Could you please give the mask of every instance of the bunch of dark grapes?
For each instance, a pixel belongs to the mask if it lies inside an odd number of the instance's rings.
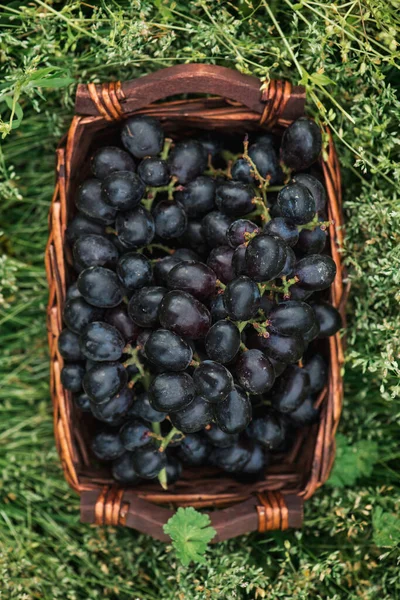
[[[335,263],[326,251],[327,225],[326,192],[315,164],[321,152],[321,134],[313,121],[301,117],[285,131],[278,150],[275,138],[266,133],[243,143],[243,153],[232,158],[229,141],[209,135],[177,142],[165,137],[160,123],[150,117],[133,117],[124,122],[118,146],[100,147],[91,159],[92,176],[82,183],[76,195],[76,212],[66,229],[76,279],[68,288],[63,317],[65,326],[57,342],[64,364],[61,375],[62,385],[73,393],[77,408],[94,416],[96,427],[91,446],[96,459],[110,462],[113,476],[119,482],[132,484],[157,477],[164,488],[179,478],[183,466],[213,465],[240,478],[260,478],[273,457],[289,448],[298,428],[309,426],[319,419],[315,401],[327,383],[328,368],[318,340],[334,334],[341,328],[340,315],[327,301],[327,291],[336,274]]]

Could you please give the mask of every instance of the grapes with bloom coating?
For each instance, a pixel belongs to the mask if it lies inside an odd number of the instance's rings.
[[[170,270],[167,276],[167,287],[172,290],[180,290],[190,294],[201,301],[205,300],[215,293],[216,283],[217,278],[213,270],[208,266],[203,263],[195,261],[185,261],[178,264]]]
[[[114,222],[116,215],[116,209],[105,202],[102,195],[102,181],[92,178],[84,181],[78,190],[76,205],[79,211],[89,218],[103,225],[109,225]]]
[[[282,188],[278,194],[277,203],[282,216],[290,220],[297,225],[309,223],[313,218],[315,216],[316,210],[315,200],[310,192],[306,187],[299,183],[291,183]]]
[[[103,267],[94,266],[86,269],[81,272],[78,278],[77,283],[79,291],[87,302],[95,307],[110,308],[119,304],[122,300],[122,292],[119,280],[116,274],[112,271]]]
[[[247,275],[256,281],[261,282],[266,282],[278,277],[285,265],[287,254],[286,250],[287,246],[282,239],[268,235],[263,234],[255,237],[248,244],[245,256],[245,266]]]
[[[270,395],[273,405],[279,412],[284,413],[292,412],[298,408],[302,402],[310,392],[310,379],[308,373],[303,369],[295,365],[289,365],[286,370],[284,378],[280,378],[277,383],[271,391]]]
[[[92,401],[96,403],[101,403],[116,395],[127,383],[128,376],[126,371],[122,364],[118,362],[104,362],[93,365],[84,375],[83,380],[83,388]]]
[[[118,329],[107,323],[101,322],[91,322],[82,333],[80,340],[80,348],[85,357],[93,361],[115,361],[121,358],[125,344],[125,341]]]
[[[201,396],[195,396],[192,402],[186,407],[176,412],[172,413],[170,417],[172,425],[184,433],[192,433],[199,432],[211,422],[213,418],[213,414],[212,405]]]
[[[158,323],[159,310],[163,299],[167,293],[167,289],[159,286],[148,286],[137,290],[132,296],[128,305],[128,313],[132,320],[140,327],[155,327]]]
[[[111,432],[104,431],[95,435],[92,442],[92,451],[99,460],[109,461],[114,460],[121,456],[125,451],[118,434]]]
[[[145,192],[145,185],[139,176],[135,173],[131,171],[119,171],[109,174],[104,180],[102,184],[102,197],[105,202],[115,209],[125,211],[133,209],[139,204],[143,197]]]
[[[319,326],[319,330],[318,337],[323,338],[331,336],[341,329],[342,325],[342,320],[340,314],[335,307],[326,302],[319,302],[317,303],[312,303],[312,307],[316,316]]]
[[[255,316],[258,310],[260,299],[260,293],[257,285],[253,280],[246,276],[243,275],[231,281],[226,287],[223,298],[226,310],[230,318],[237,321],[245,321],[249,320]]]
[[[215,419],[217,424],[222,431],[229,434],[239,433],[245,429],[250,422],[252,414],[252,407],[248,396],[243,389],[236,385],[226,397],[222,401],[215,405],[214,410]]]
[[[217,362],[209,360],[205,360],[197,367],[193,375],[193,381],[197,394],[204,397],[209,403],[218,403],[226,397],[233,388],[233,378],[231,373],[221,364]]]
[[[170,413],[178,411],[183,409],[193,401],[195,394],[195,389],[193,379],[186,373],[163,373],[156,376],[151,383],[149,390],[149,400],[152,407],[157,411]]]
[[[149,156],[156,156],[162,149],[164,141],[164,134],[159,122],[151,117],[141,116],[128,118],[123,125],[121,136],[121,140],[124,146],[131,154],[137,158],[143,158]]]
[[[166,294],[161,303],[159,314],[160,322],[164,329],[169,329],[182,337],[188,337],[194,339],[199,339],[205,336],[211,324],[211,319],[209,311],[206,307],[190,294],[185,292],[176,290]]]
[[[154,479],[162,469],[166,467],[166,461],[167,461],[165,452],[160,452],[159,449],[151,444],[136,449],[132,454],[132,461],[133,467],[138,476],[145,479]]]
[[[322,148],[322,137],[319,128],[315,122],[306,117],[301,117],[292,123],[285,131],[282,138],[281,147],[281,159],[288,167],[297,171],[307,168],[317,160]]]
[[[94,417],[98,420],[113,426],[119,425],[126,420],[125,419],[133,401],[133,395],[132,390],[126,386],[116,394],[116,395],[100,404],[90,401],[90,409]]]
[[[207,260],[207,265],[212,269],[219,280],[225,284],[232,280],[235,275],[233,271],[232,260],[234,252],[232,248],[228,246],[219,246],[212,249]]]
[[[193,180],[205,170],[207,162],[207,154],[202,145],[196,140],[190,140],[186,142],[181,142],[176,145],[171,152],[168,159],[169,169],[172,176],[176,177],[179,183],[186,184]]]
[[[273,385],[275,380],[275,372],[267,357],[259,349],[250,349],[239,356],[235,366],[236,375],[240,384],[245,390],[251,394],[262,394],[269,390]]]
[[[122,171],[135,171],[135,162],[129,154],[120,148],[113,146],[107,146],[97,150],[91,159],[91,169],[94,176],[98,179],[104,179],[113,172]]]
[[[112,462],[112,475],[115,480],[119,482],[124,484],[128,484],[132,485],[140,482],[140,478],[136,472],[133,467],[133,463],[132,458],[133,454],[130,452],[126,452]]]
[[[228,320],[224,319],[216,322],[209,330],[206,336],[205,345],[207,354],[210,359],[225,364],[231,362],[235,357],[239,350],[241,341],[241,335],[236,325]]]
[[[144,352],[147,358],[158,367],[170,371],[182,371],[186,369],[192,360],[193,352],[189,344],[182,338],[173,332],[165,329],[157,329],[151,333],[146,342],[144,348]]]

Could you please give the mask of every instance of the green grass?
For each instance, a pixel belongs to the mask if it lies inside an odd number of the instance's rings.
[[[15,1],[0,6],[0,101],[2,141],[0,159],[0,599],[180,599],[188,600],[248,598],[393,599],[400,597],[399,556],[400,471],[399,466],[400,248],[399,244],[400,52],[398,46],[400,18],[397,0],[345,0],[335,3],[311,0],[294,3],[289,0],[191,1],[170,2],[162,0],[83,2]],[[133,531],[95,528],[78,523],[78,498],[64,482],[53,440],[45,326],[46,284],[42,259],[47,235],[47,214],[54,182],[54,148],[71,119],[76,82],[133,78],[164,66],[190,61],[220,64],[263,77],[285,77],[308,86],[308,112],[332,127],[343,167],[345,209],[347,221],[345,256],[353,286],[348,311],[348,345],[345,382],[346,394],[335,474],[330,482],[308,502],[303,531],[246,536],[211,548],[206,566],[187,567],[179,565],[171,549]]]

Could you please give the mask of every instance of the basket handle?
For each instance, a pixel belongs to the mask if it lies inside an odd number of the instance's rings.
[[[293,528],[301,528],[303,517],[303,499],[295,494],[283,494],[279,492],[266,492],[259,494],[253,495],[243,502],[221,510],[207,512],[217,533],[212,542],[218,542],[253,531],[264,532],[270,530]],[[99,493],[99,489],[81,492],[81,522],[102,525],[123,525],[137,530],[162,541],[168,541],[169,537],[163,532],[163,526],[174,513],[174,510],[161,507],[137,496],[133,491],[106,485]]]
[[[100,84],[78,84],[75,106],[76,114],[90,116],[102,116],[109,121],[120,119],[159,100],[179,94],[208,94],[220,96],[236,102],[261,115],[261,125],[270,119],[290,122],[304,114],[305,90],[304,86],[291,86],[290,82],[272,81],[262,87],[262,82],[256,77],[243,74],[235,70],[224,67],[206,64],[184,64],[166,68],[125,83],[115,82]]]

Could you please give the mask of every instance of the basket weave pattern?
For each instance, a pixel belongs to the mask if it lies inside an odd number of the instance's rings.
[[[46,250],[46,268],[49,285],[47,323],[51,365],[51,392],[54,409],[54,428],[57,447],[66,479],[71,487],[81,495],[81,519],[85,522],[128,526],[149,534],[158,539],[167,539],[161,527],[174,512],[159,505],[219,508],[210,512],[212,523],[217,532],[214,542],[254,530],[284,529],[301,525],[303,504],[327,478],[333,463],[335,451],[335,435],[342,407],[343,391],[341,372],[343,361],[342,339],[338,333],[326,342],[325,353],[329,360],[329,382],[316,401],[321,410],[319,423],[301,432],[291,450],[268,469],[265,479],[253,484],[239,483],[210,467],[184,471],[182,480],[165,493],[154,483],[143,484],[134,488],[124,488],[115,484],[107,470],[94,469],[83,422],[70,393],[62,387],[60,377],[63,361],[57,348],[58,336],[62,329],[62,314],[67,286],[72,276],[71,253],[65,238],[67,223],[74,211],[74,192],[86,174],[85,164],[95,145],[111,139],[121,119],[131,115],[145,113],[160,119],[168,134],[173,135],[184,128],[187,132],[201,128],[245,132],[261,127],[279,133],[295,119],[304,114],[305,90],[286,82],[272,81],[262,86],[259,80],[224,68],[207,65],[185,65],[166,69],[131,82],[78,86],[76,112],[67,135],[61,142],[57,152],[57,180],[49,215],[50,234]],[[337,266],[337,275],[330,291],[330,302],[339,310],[343,319],[348,290],[341,261],[341,250],[343,243],[343,225],[340,169],[331,135],[327,129],[328,145],[321,162],[328,198],[328,217],[335,223],[330,226],[330,253]],[[165,97],[185,93],[211,93],[212,97],[156,103]]]

